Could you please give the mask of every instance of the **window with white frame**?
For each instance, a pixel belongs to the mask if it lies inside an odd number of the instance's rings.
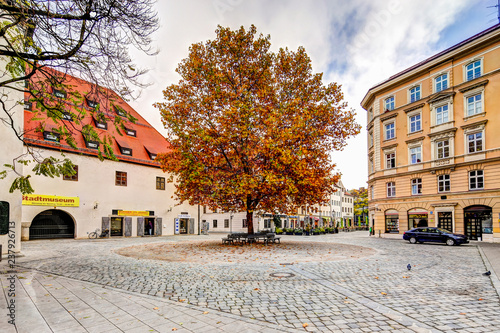
[[[389,111],[394,110],[395,106],[395,100],[394,96],[392,96],[387,98],[386,98],[384,102],[385,111]]]
[[[439,175],[438,178],[438,192],[445,192],[450,191],[451,185],[450,179],[450,175],[448,174],[444,174],[446,175]]]
[[[373,159],[372,157],[369,161],[370,174],[371,173],[375,172],[374,171],[374,164]]]
[[[435,92],[439,92],[448,88],[448,74],[446,73],[435,78]]]
[[[473,171],[469,171],[469,189],[471,190],[484,189],[484,171],[482,170],[471,170]]]
[[[369,140],[369,147],[372,147],[374,143],[373,134],[373,132],[369,132],[368,138]]]
[[[396,161],[395,152],[391,152],[386,154],[385,153],[386,159],[386,168],[388,169],[395,168],[396,166]]]
[[[422,147],[420,146],[416,146],[418,147],[414,147],[410,148],[410,164],[416,164],[421,162],[422,160]]]
[[[468,153],[474,153],[479,152],[483,150],[483,136],[482,132],[476,132],[478,133],[467,134]]]
[[[448,122],[449,120],[448,104],[447,104],[436,108],[436,125],[442,124]]]
[[[385,124],[385,139],[387,140],[395,138],[395,124],[396,123],[393,122]]]
[[[385,185],[387,185],[387,197],[395,197],[396,195],[396,189],[395,182],[389,182]]]
[[[410,103],[414,102],[421,99],[421,90],[420,85],[414,87],[409,90],[410,98]]]
[[[481,60],[475,60],[465,66],[465,80],[468,81],[472,80],[481,76],[482,75]]]
[[[482,93],[480,93],[475,95],[467,97],[466,96],[466,100],[467,116],[472,116],[476,114],[482,113]]]
[[[421,117],[420,113],[417,114],[409,116],[409,125],[410,133],[417,132],[421,130]]]
[[[439,159],[448,158],[450,155],[450,145],[449,140],[442,140],[436,142],[437,152],[437,158]]]
[[[375,199],[374,191],[374,187],[372,184],[371,189],[371,198],[372,200]]]
[[[368,113],[368,121],[370,122],[373,118],[373,108],[369,108]]]
[[[411,180],[411,187],[412,195],[417,195],[422,194],[422,179],[420,178],[416,178]]]

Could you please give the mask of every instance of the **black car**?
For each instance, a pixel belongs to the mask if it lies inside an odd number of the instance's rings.
[[[403,239],[408,241],[413,244],[417,243],[430,242],[445,243],[448,245],[457,245],[469,243],[468,239],[465,235],[452,233],[447,230],[434,227],[418,227],[420,228],[415,228],[408,231],[404,232]]]

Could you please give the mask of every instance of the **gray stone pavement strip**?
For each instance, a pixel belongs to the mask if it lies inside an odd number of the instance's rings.
[[[59,321],[59,325],[72,325],[72,333],[77,332],[77,325],[90,332],[115,331],[140,331],[148,328],[161,332],[170,331],[173,324],[180,331],[205,332],[243,332],[247,329],[251,332],[335,331],[342,332],[449,332],[500,331],[500,303],[495,284],[498,280],[497,275],[486,277],[481,274],[488,269],[489,262],[481,258],[484,253],[475,243],[456,247],[431,244],[413,245],[401,240],[392,240],[369,237],[365,231],[332,235],[314,236],[282,236],[283,244],[290,240],[310,243],[321,242],[362,246],[375,249],[377,253],[371,257],[357,258],[354,249],[351,259],[339,261],[309,262],[302,262],[284,266],[276,263],[254,261],[225,263],[214,263],[209,260],[201,264],[134,259],[118,255],[112,251],[120,248],[135,245],[169,242],[176,243],[201,239],[220,240],[222,235],[200,236],[170,236],[158,238],[138,238],[89,241],[79,240],[35,241],[23,243],[25,256],[17,260],[20,267],[29,271],[18,274],[18,283],[27,283],[26,278],[33,274],[35,281],[33,289],[26,292],[26,301],[32,295],[31,306],[27,304],[17,310],[33,314],[33,321],[46,318],[46,325],[52,328],[58,312],[71,313],[71,320]],[[157,306],[164,316],[159,316],[153,310]],[[414,267],[410,272],[405,268],[409,262]],[[112,321],[117,318],[122,320],[119,324]],[[98,321],[97,327],[89,323]],[[4,305],[0,310],[7,311]]]

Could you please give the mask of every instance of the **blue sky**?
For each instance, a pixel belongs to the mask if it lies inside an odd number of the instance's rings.
[[[379,0],[245,0],[159,0],[157,4],[161,27],[154,37],[156,46],[161,52],[155,57],[136,56],[137,63],[152,70],[144,78],[151,86],[142,91],[138,99],[130,103],[137,110],[154,126],[165,135],[158,111],[152,107],[153,103],[162,101],[162,91],[166,86],[178,82],[179,77],[175,72],[178,63],[187,56],[189,46],[194,43],[214,38],[217,25],[228,26],[234,29],[254,24],[260,33],[270,35],[273,50],[284,47],[295,50],[299,46],[304,46],[312,61],[314,72],[324,72],[324,83],[337,82],[342,85],[346,100],[357,113],[357,120],[363,127],[361,134],[350,140],[343,152],[332,152],[332,158],[341,173],[344,185],[349,189],[366,186],[367,176],[366,135],[366,114],[359,104],[370,87],[394,74],[491,26],[498,23],[496,8],[486,8],[496,4],[498,0],[391,0],[387,1]]]

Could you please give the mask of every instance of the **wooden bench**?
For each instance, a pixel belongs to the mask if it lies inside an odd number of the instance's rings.
[[[271,242],[272,243],[280,243],[280,237],[276,237],[274,233],[267,233],[266,236],[264,240],[264,242],[266,245]]]

